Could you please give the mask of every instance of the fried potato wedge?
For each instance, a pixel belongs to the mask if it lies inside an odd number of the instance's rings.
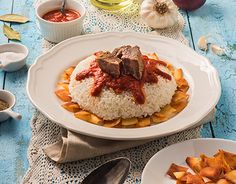
[[[181,78],[176,81],[177,83],[178,88],[179,87],[184,86],[189,86],[187,80],[183,78]]]
[[[138,123],[135,125],[138,127],[144,127],[152,125],[151,124],[151,118],[149,117],[145,118],[140,118],[138,119]]]
[[[173,115],[176,111],[171,105],[166,105],[161,111],[160,113],[156,113],[156,114],[160,114],[169,116]]]
[[[233,183],[234,184],[236,184],[236,170],[233,170],[225,174],[224,178]]]
[[[66,74],[68,73],[64,72],[60,77],[60,82],[69,83],[70,81],[70,76]]]
[[[74,113],[80,111],[80,106],[76,103],[71,102],[67,102],[63,104],[62,103],[62,107],[69,111]]]
[[[176,110],[176,113],[178,113],[182,111],[187,105],[188,104],[188,100],[187,99],[183,99],[181,100],[180,100],[176,102],[171,102],[171,106]]]
[[[187,172],[188,168],[174,164],[173,162],[167,172],[167,176],[168,174],[171,178],[176,179],[175,175],[174,174],[174,173],[179,172]]]
[[[103,123],[103,120],[97,116],[93,114],[92,114],[89,112],[81,110],[81,111],[74,113],[74,116],[79,119],[95,124],[99,124]]]
[[[231,171],[231,169],[230,165],[226,162],[224,152],[219,151],[219,154],[215,156],[214,156],[217,160],[221,160],[222,167],[225,172],[227,172]]]
[[[177,82],[178,90],[185,92],[187,92],[189,88],[189,86],[187,80],[183,78],[180,79],[175,82]]]
[[[160,112],[156,113],[154,113],[154,115],[152,117],[153,122],[157,123],[165,121],[169,119],[175,115],[177,111],[176,111],[175,107],[174,109],[171,105],[166,105]]]
[[[225,179],[220,179],[219,182],[218,180],[216,184],[231,184],[231,182],[230,182]]]
[[[187,176],[189,173],[190,172],[186,172],[186,174],[184,176],[179,179],[179,181],[186,182],[187,180]]]
[[[184,171],[180,171],[182,172],[174,172],[173,174],[177,180],[181,180],[181,178],[182,178],[188,173]]]
[[[202,169],[201,169],[199,173],[200,176],[209,178],[209,179],[213,181],[217,181],[222,177],[223,177],[222,173],[223,174],[221,169],[219,168],[206,167]]]
[[[111,128],[117,126],[121,121],[121,119],[116,119],[114,120],[108,121],[104,121],[104,122],[103,126]]]
[[[159,116],[153,115],[151,117],[151,121],[155,123],[156,124],[163,122],[167,120],[169,119],[165,116],[163,115],[157,115]]]
[[[82,111],[84,110],[74,113],[75,117],[83,120],[88,121],[90,119],[91,113],[90,113],[86,111]]]
[[[57,85],[59,90],[60,89],[64,89],[68,91],[69,91],[69,84],[64,82],[59,82]]]
[[[181,68],[177,69],[174,71],[174,77],[176,81],[177,81],[183,78],[183,72]]]
[[[69,83],[70,81],[70,77],[75,68],[76,67],[72,66],[70,67],[64,71],[60,77],[60,81],[64,83]]]
[[[194,175],[190,173],[187,175],[187,179],[186,184],[205,184],[205,183],[202,178],[198,175]]]
[[[204,155],[201,155],[202,161],[208,166],[213,168],[217,168],[221,169],[225,172],[227,172],[231,170],[230,166],[227,164],[224,158],[224,155],[221,153],[220,152],[217,156],[213,157],[208,157]]]
[[[189,86],[184,86],[184,85],[180,87],[177,89],[184,92],[187,92],[189,88]]]
[[[202,159],[201,158],[193,157],[187,157],[186,160],[186,162],[188,165],[194,172],[199,173],[202,168]]]
[[[70,77],[73,72],[75,68],[76,67],[73,66],[69,67],[69,68],[65,70],[65,73]]]
[[[71,99],[69,91],[68,91],[64,89],[59,89],[55,91],[55,93],[59,99],[63,101],[63,102],[67,102],[71,101]]]
[[[225,160],[230,167],[232,169],[236,169],[236,154],[235,154],[228,152],[227,152],[223,150],[219,150],[219,151],[217,155],[214,156],[217,156],[218,154],[222,154],[223,155]]]
[[[167,66],[167,67],[172,74],[173,76],[175,71],[175,70],[173,65],[168,63]]]
[[[122,119],[121,124],[124,126],[136,125],[138,123],[138,119],[136,118],[129,118],[125,119]]]
[[[180,101],[184,100],[188,100],[189,96],[189,95],[184,92],[180,91],[176,91],[172,98],[172,103],[178,103]]]
[[[103,123],[103,120],[97,116],[93,114],[91,114],[89,122],[93,123],[94,124],[99,124]]]

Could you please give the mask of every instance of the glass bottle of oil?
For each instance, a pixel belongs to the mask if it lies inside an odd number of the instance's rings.
[[[99,8],[112,11],[117,10],[123,9],[124,8],[132,4],[133,0],[90,0],[93,5]]]

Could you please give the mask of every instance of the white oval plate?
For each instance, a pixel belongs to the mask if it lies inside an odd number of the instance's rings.
[[[86,135],[108,139],[121,140],[134,140],[160,137],[172,134],[194,126],[212,110],[218,102],[221,93],[221,89],[217,71],[205,57],[199,55],[190,48],[184,45],[179,42],[169,38],[153,35],[130,32],[128,33],[111,33],[106,33],[94,34],[75,37],[62,42],[54,47],[46,53],[40,56],[31,67],[29,70],[27,85],[27,92],[30,99],[35,106],[39,110],[51,120],[68,129]],[[111,50],[117,47],[126,44],[137,45],[141,48],[142,52],[156,52],[160,58],[166,60],[175,66],[183,69],[186,78],[190,85],[190,100],[186,108],[180,113],[171,119],[161,124],[143,128],[128,129],[108,128],[92,124],[75,118],[73,114],[67,111],[61,107],[61,103],[54,93],[60,74],[68,67],[72,65],[76,65],[79,61],[99,50]]]
[[[220,149],[234,153],[236,153],[236,142],[228,140],[220,139],[206,138],[204,139],[196,139],[190,140],[172,145],[163,149],[157,153],[149,160],[144,169],[142,175],[141,184],[175,184],[177,181],[170,179],[170,177],[166,175],[166,173],[172,163],[174,163],[178,165],[187,166],[185,161],[186,157],[190,156],[199,157],[201,153],[208,156],[212,156]]]

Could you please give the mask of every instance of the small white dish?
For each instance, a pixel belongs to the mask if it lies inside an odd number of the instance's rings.
[[[20,69],[26,64],[26,60],[29,52],[27,47],[19,43],[8,43],[6,44],[0,44],[0,54],[8,53],[9,52],[17,54],[21,54],[22,56],[16,59],[8,60],[10,61],[0,59],[0,69],[5,70],[3,71],[11,72],[16,71]]]
[[[77,19],[65,22],[53,22],[45,20],[41,17],[47,13],[53,10],[60,10],[62,1],[60,0],[54,0],[52,1],[46,1],[40,4],[39,5],[36,9],[36,16],[38,20],[40,30],[42,35],[46,40],[57,43],[69,38],[80,35],[83,29],[83,19],[85,18],[86,10],[82,4],[75,0],[72,0],[66,1],[65,9],[72,9],[80,13],[81,16]]]
[[[212,138],[204,138],[200,139],[196,139],[190,140],[172,145],[163,149],[157,153],[149,160],[144,169],[142,175],[141,184],[175,184],[177,181],[170,179],[170,177],[166,175],[166,173],[172,163],[174,163],[178,165],[187,166],[185,161],[186,157],[190,156],[199,157],[201,153],[209,156],[213,156],[220,149],[234,153],[236,153],[236,142],[228,140]]]
[[[15,119],[15,120],[19,120],[23,117],[20,114],[13,111],[12,110],[13,106],[14,108],[15,102],[15,97],[11,92],[4,90],[0,90],[0,99],[4,101],[9,104],[9,108],[8,108],[4,110],[0,111],[0,122],[5,121],[9,118],[11,117]]]
[[[216,105],[220,97],[221,91],[221,87],[218,74],[216,70],[209,61],[209,60],[193,51],[192,49],[175,40],[165,37],[153,35],[130,32],[109,32],[104,33],[85,35],[72,38],[58,44],[46,53],[39,57],[30,68],[28,73],[27,90],[28,95],[31,101],[36,107],[39,110],[51,120],[72,131],[87,135],[106,139],[121,140],[137,140],[162,137],[179,132],[192,127],[200,125],[202,119],[208,115]],[[68,67],[77,65],[78,62],[97,51],[102,50],[110,51],[122,45],[136,45],[140,46],[142,52],[147,53],[156,52],[160,58],[169,62],[178,68],[182,68],[186,79],[189,83],[190,87],[189,91],[190,97],[187,107],[177,115],[165,122],[155,125],[143,128],[108,128],[92,124],[79,119],[75,118],[74,114],[67,111],[61,106],[61,102],[55,94],[56,85],[62,72]]]

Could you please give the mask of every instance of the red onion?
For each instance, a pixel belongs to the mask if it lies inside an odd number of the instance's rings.
[[[206,1],[207,0],[173,0],[174,3],[180,8],[186,10],[190,10],[188,11],[194,10],[201,7]]]

